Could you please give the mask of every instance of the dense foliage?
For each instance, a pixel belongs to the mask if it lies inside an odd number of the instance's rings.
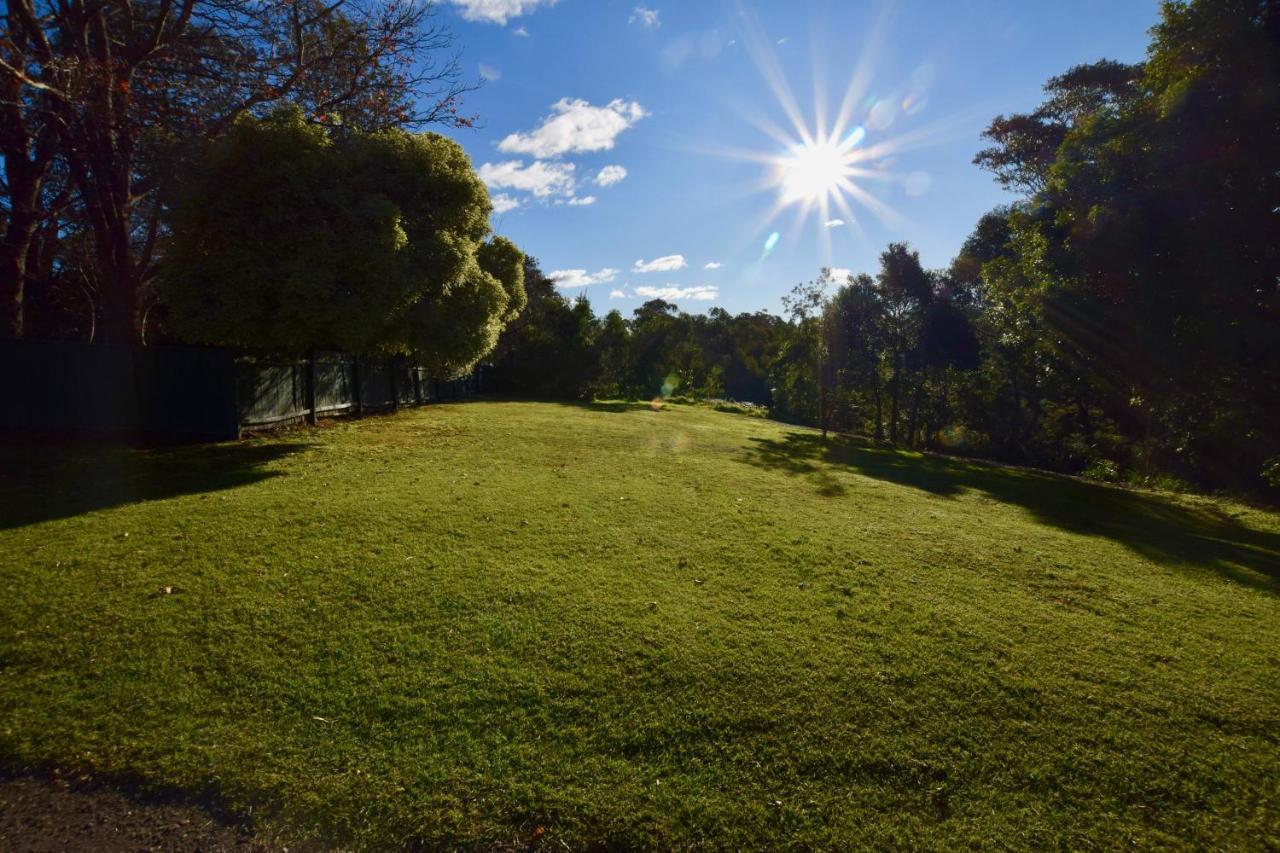
[[[332,346],[350,351],[410,354],[442,377],[464,372],[492,350],[502,326],[525,306],[522,252],[504,237],[484,244],[491,208],[486,191],[460,145],[439,135],[390,129],[369,134],[349,129],[336,132],[306,122],[300,110],[283,108],[265,120],[245,116],[196,163],[173,205],[173,231],[164,269],[162,293],[173,328],[189,340],[297,351]]]

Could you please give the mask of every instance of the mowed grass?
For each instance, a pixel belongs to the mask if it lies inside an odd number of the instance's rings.
[[[1036,473],[868,448],[768,421],[688,407],[477,402],[424,409],[232,445],[154,451],[12,448],[0,450],[0,758],[11,767],[58,767],[209,796],[284,837],[373,849],[537,843],[543,849],[583,848],[1136,847],[1259,849],[1280,845],[1280,520],[1275,514],[1206,499],[1132,492]]]

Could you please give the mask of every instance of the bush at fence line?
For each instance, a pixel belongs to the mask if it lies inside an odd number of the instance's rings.
[[[516,246],[500,238],[486,245],[491,207],[486,190],[459,144],[436,134],[392,130],[369,134],[346,130],[339,134],[307,123],[297,108],[282,108],[266,118],[245,117],[197,158],[174,202],[172,246],[162,274],[162,296],[169,307],[175,331],[192,341],[299,352],[318,347],[336,347],[354,352],[422,355],[425,362],[460,374],[489,352],[501,327],[525,302]]]

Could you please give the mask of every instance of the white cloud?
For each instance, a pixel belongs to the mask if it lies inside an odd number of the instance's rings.
[[[521,26],[512,31],[514,35],[521,37],[528,37],[529,33],[525,27]]]
[[[572,206],[585,206],[594,204],[597,200],[595,196],[587,196],[570,198],[567,203]]]
[[[628,172],[625,167],[618,165],[607,165],[600,170],[595,179],[595,183],[602,187],[607,187],[620,182],[627,177]]]
[[[507,212],[520,206],[521,202],[517,199],[506,194],[499,194],[491,197],[491,201],[494,213],[501,214]]]
[[[628,296],[624,290],[615,288],[610,291],[609,298],[612,299],[622,298],[626,298]]]
[[[649,9],[641,5],[637,5],[634,10],[628,21],[629,24],[639,23],[644,28],[656,28],[661,25],[659,11],[654,9]]]
[[[584,269],[554,270],[547,276],[555,282],[557,287],[564,289],[583,287],[596,284],[612,282],[620,270],[609,268],[604,268],[591,275]]]
[[[790,41],[790,37],[781,37],[776,42],[777,45],[784,45]]]
[[[533,12],[540,6],[553,6],[558,0],[451,0],[452,4],[460,9],[460,13],[465,20],[505,25],[509,19]]]
[[[485,162],[477,172],[484,184],[492,188],[507,188],[529,192],[540,199],[553,195],[571,195],[574,188],[574,164],[535,161],[526,167],[522,161],[513,160],[494,164]]]
[[[489,81],[497,81],[502,77],[500,69],[480,62],[478,68],[480,77],[484,80]]]
[[[665,287],[638,287],[634,290],[638,296],[653,299],[674,300],[685,299],[699,301],[709,301],[718,298],[719,294],[717,286],[696,286],[684,287],[677,285],[669,284]]]
[[[852,269],[832,267],[830,271],[832,279],[837,282],[842,283],[852,274]]]
[[[722,263],[713,261],[705,264],[704,267],[705,270],[713,270],[721,268],[723,265]]]
[[[639,273],[645,273],[659,271],[672,271],[684,268],[687,264],[683,254],[674,254],[657,258],[647,262],[642,259],[638,259],[633,266],[633,271]]]
[[[824,227],[829,229],[843,226],[846,224],[844,220],[839,218],[828,219],[823,223]]]
[[[499,150],[511,153],[524,153],[540,159],[572,152],[586,152],[612,149],[618,135],[646,116],[646,112],[638,102],[616,99],[604,106],[592,106],[587,100],[563,98],[552,105],[553,115],[546,117],[538,127],[529,133],[511,133],[498,144]]]

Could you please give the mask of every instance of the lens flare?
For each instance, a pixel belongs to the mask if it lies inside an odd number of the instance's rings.
[[[764,244],[762,255],[762,260],[770,255],[773,251],[780,239],[780,233],[774,230],[767,238]]]
[[[674,373],[670,373],[665,377],[660,390],[660,397],[666,399],[672,395],[680,383],[679,377]]]

